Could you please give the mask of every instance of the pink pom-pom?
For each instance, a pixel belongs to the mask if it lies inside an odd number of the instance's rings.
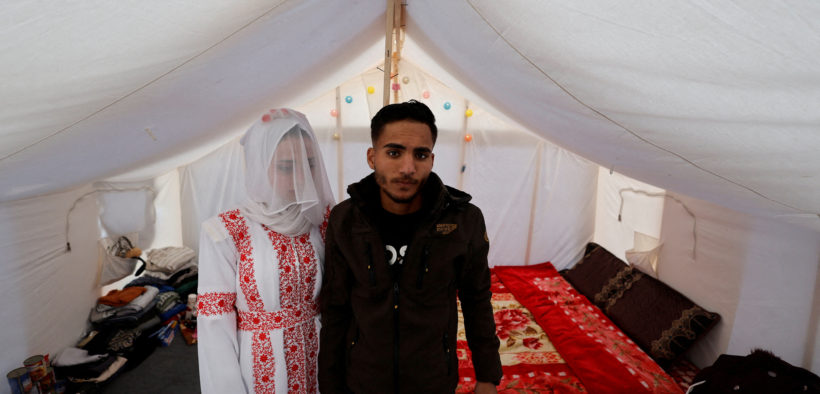
[[[332,109],[330,112],[330,115],[333,117],[337,117],[338,115],[338,111],[336,109]]]
[[[425,89],[422,93],[422,97],[426,99],[430,98],[430,92],[426,90]]]
[[[270,114],[266,114],[262,116],[262,122],[267,122],[271,121],[271,116]]]
[[[396,91],[400,90],[400,84],[398,83],[393,83],[392,86],[392,90]]]

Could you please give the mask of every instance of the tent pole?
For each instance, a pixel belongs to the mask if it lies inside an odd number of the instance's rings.
[[[337,153],[337,173],[338,197],[337,201],[343,201],[345,192],[344,188],[343,167],[344,159],[343,161],[342,128],[341,94],[339,85],[337,86],[335,91],[336,95],[335,100],[335,104],[337,112],[336,123],[336,131],[333,137],[336,139]]]
[[[542,158],[543,142],[539,141],[536,150],[536,169],[530,209],[530,216],[528,230],[528,234],[524,265],[529,265],[531,252],[533,231],[535,218],[535,212],[537,204],[538,192],[540,181],[540,175],[542,163]]]
[[[394,6],[395,2],[394,0],[387,0],[385,35],[385,47],[384,70],[383,102],[383,106],[389,105],[391,87],[390,82],[392,70],[391,71],[392,61],[393,38],[394,20],[395,10]]]

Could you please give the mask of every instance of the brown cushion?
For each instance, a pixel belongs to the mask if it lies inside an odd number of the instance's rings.
[[[629,267],[623,261],[599,245],[591,242],[587,245],[584,257],[570,269],[562,273],[565,279],[580,293],[585,296],[592,302],[602,308],[603,300],[599,294],[602,290],[617,273]],[[598,296],[599,301],[596,301],[596,296]]]
[[[705,310],[681,294],[662,282],[631,267],[599,245],[589,242],[584,258],[573,267],[561,273],[573,287],[597,306],[629,337],[660,364],[664,365],[673,360],[686,350],[700,337],[710,330],[720,319],[720,315]]]
[[[612,278],[603,291],[608,295],[603,308],[606,315],[637,344],[662,366],[675,359],[718,322],[721,317],[716,313],[707,311],[664,283],[629,267]]]

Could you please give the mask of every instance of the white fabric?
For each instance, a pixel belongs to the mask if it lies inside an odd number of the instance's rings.
[[[304,233],[312,226],[318,226],[323,220],[325,207],[334,205],[333,198],[320,150],[311,127],[304,115],[294,110],[282,108],[269,111],[248,130],[240,141],[244,151],[245,165],[245,185],[249,198],[242,204],[242,211],[245,216],[270,228],[276,232],[290,236]]]
[[[153,224],[155,220],[155,210],[153,202],[155,195],[154,191],[147,188],[143,190],[102,191],[98,193],[97,199],[100,205],[100,221],[108,237],[116,239],[123,235],[141,232],[149,225]]]
[[[147,265],[146,270],[155,271],[167,274],[172,274],[179,271],[186,266],[196,257],[196,253],[190,248],[186,246],[178,247],[167,247],[156,249],[152,249],[146,252],[146,261]]]
[[[90,355],[87,350],[74,347],[67,347],[58,353],[51,363],[55,366],[69,366],[87,363],[97,361],[108,356],[106,354],[100,354]]]
[[[197,321],[199,373],[202,393],[225,393],[254,392],[252,341],[252,332],[237,330],[237,316],[235,312],[208,316],[200,307]],[[209,219],[202,224],[202,228],[211,228],[201,232],[200,247],[200,272],[198,286],[198,298],[200,303],[207,293],[233,293],[236,297],[236,309],[247,312],[249,303],[239,284],[238,252],[231,237],[219,217]],[[247,220],[252,250],[251,255],[255,275],[252,279],[258,288],[265,311],[276,311],[284,308],[280,303],[279,272],[280,262],[266,231],[259,223]],[[274,353],[276,366],[274,380],[276,392],[288,392],[283,334],[281,329],[269,331]],[[324,245],[318,230],[315,226],[310,232],[310,241],[313,246],[319,267],[314,283],[321,283],[322,270],[324,259]],[[318,295],[320,287],[316,286],[313,299]],[[318,315],[315,319],[318,336],[319,320]]]
[[[641,271],[657,279],[659,266],[658,258],[662,245],[657,238],[635,231],[635,240],[633,248],[625,251],[626,260],[631,265]]]

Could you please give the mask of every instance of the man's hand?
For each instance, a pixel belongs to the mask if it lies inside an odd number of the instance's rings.
[[[497,394],[497,390],[495,385],[493,383],[485,382],[477,382],[476,386],[475,387],[475,393],[478,394]]]

